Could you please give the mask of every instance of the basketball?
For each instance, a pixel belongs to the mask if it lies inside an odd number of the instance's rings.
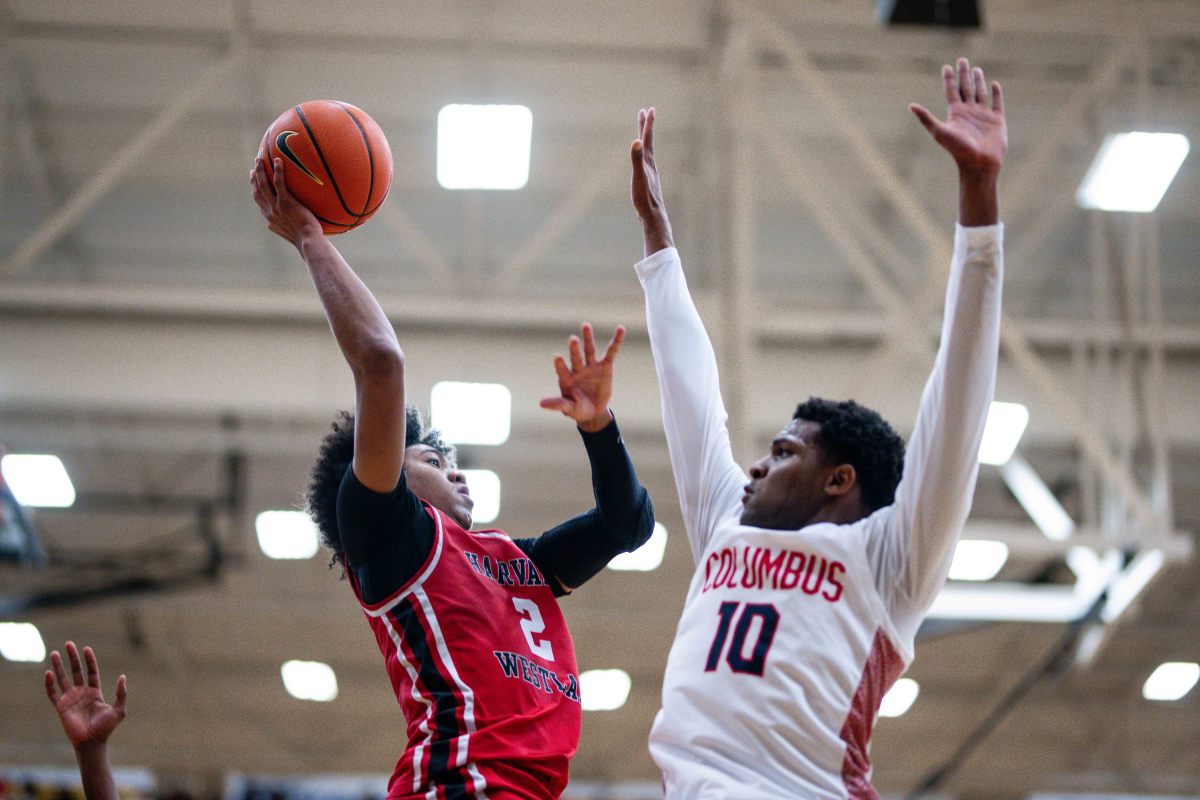
[[[360,226],[379,209],[387,195],[392,177],[392,156],[387,140],[379,126],[367,113],[348,103],[318,99],[293,106],[278,117],[266,131],[258,152],[269,178],[273,177],[274,158],[281,158],[288,190],[316,216],[327,235],[342,233]]]

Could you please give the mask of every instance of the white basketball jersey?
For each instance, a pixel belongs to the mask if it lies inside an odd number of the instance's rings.
[[[664,422],[687,532],[697,563],[664,676],[663,703],[650,735],[650,751],[663,772],[666,799],[876,798],[870,779],[869,743],[881,698],[912,661],[915,632],[945,580],[956,539],[967,516],[977,472],[977,452],[994,387],[999,333],[1002,225],[957,229],[941,344],[906,453],[904,474],[894,503],[851,525],[818,524],[789,532],[740,525],[742,489],[749,479],[731,457],[713,350],[687,290],[678,254],[673,248],[655,253],[636,267],[646,293],[648,326],[662,393]]]

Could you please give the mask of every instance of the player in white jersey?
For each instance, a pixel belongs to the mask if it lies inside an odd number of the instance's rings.
[[[977,470],[977,453],[994,386],[998,347],[1002,262],[996,179],[1008,144],[1000,87],[962,59],[942,69],[949,115],[944,123],[919,105],[909,107],[959,167],[960,203],[940,346],[908,447],[877,413],[850,402],[809,399],[771,443],[770,452],[744,473],[732,458],[713,349],[691,300],[663,203],[653,152],[654,109],[639,114],[639,139],[632,144],[634,205],[643,227],[646,258],[635,266],[646,296],[648,328],[662,394],[664,422],[684,521],[697,566],[665,669],[662,708],[650,733],[650,751],[663,772],[666,798],[876,798],[870,782],[869,740],[882,697],[912,660],[916,630],[946,579],[955,543],[970,509]]]

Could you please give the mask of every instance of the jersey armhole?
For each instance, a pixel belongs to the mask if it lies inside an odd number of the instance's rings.
[[[415,576],[386,598],[376,603],[368,604],[363,599],[356,580],[351,574],[351,580],[357,597],[365,613],[371,617],[380,617],[387,613],[406,596],[422,584],[437,565],[443,547],[444,533],[441,515],[436,509],[422,501],[423,506],[428,514],[433,518],[435,525],[435,540],[425,561]]]

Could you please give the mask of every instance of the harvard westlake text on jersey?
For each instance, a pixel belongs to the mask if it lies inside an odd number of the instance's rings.
[[[546,582],[531,560],[527,557],[504,560],[495,560],[489,555],[465,551],[464,554],[474,571],[503,586],[546,586]]]
[[[522,681],[549,694],[558,692],[577,704],[580,700],[578,677],[568,673],[564,681],[552,670],[519,653],[503,650],[494,650],[493,654],[506,678]],[[545,580],[530,558],[494,559],[488,555],[464,551],[464,555],[474,571],[502,586],[547,586]],[[523,598],[513,598],[514,607],[524,616],[521,627],[526,636],[531,652],[549,661],[554,661],[553,647],[536,636],[545,629],[536,603]]]

